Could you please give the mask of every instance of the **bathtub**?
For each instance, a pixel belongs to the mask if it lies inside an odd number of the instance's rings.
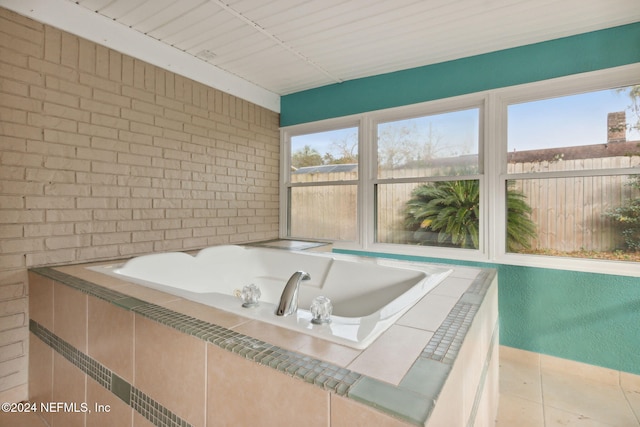
[[[181,252],[157,253],[134,258],[122,264],[86,267],[93,270],[242,316],[290,329],[358,349],[365,348],[426,294],[451,273],[450,269],[425,264],[329,253],[308,253],[244,246],[225,245],[206,248],[194,255]],[[290,316],[276,316],[275,312],[285,285],[293,273],[300,270],[307,272],[311,278],[301,282],[298,295],[298,311]],[[334,305],[330,323],[313,324],[310,308],[311,301],[318,296],[328,297]],[[244,307],[237,296],[243,286],[255,284],[262,291],[258,306]]]

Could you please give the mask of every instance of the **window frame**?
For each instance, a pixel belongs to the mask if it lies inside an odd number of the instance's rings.
[[[354,127],[358,128],[358,154],[360,154],[362,140],[359,120],[353,117],[349,117],[326,121],[309,123],[281,130],[281,143],[280,194],[280,238],[297,238],[290,235],[291,223],[290,215],[291,209],[291,188],[314,187],[344,185],[357,185],[356,218],[356,243],[361,240],[360,228],[358,225],[361,206],[361,192],[359,184],[361,173],[361,161],[358,162],[358,179],[350,180],[323,181],[302,183],[293,183],[291,179],[291,139],[298,136]],[[335,243],[344,242],[339,240],[328,240]],[[307,241],[310,237],[298,237]]]
[[[616,261],[510,253],[506,249],[506,180],[521,178],[521,174],[507,174],[507,109],[509,104],[533,101],[631,85],[640,83],[640,63],[491,90],[388,109],[281,128],[281,163],[280,238],[293,239],[297,237],[287,235],[288,193],[291,183],[286,174],[290,167],[290,137],[352,126],[359,127],[357,224],[356,241],[332,241],[334,248],[348,250],[384,253],[442,259],[526,266],[622,275],[640,276],[638,262]],[[480,246],[478,250],[399,244],[379,243],[375,241],[376,185],[390,180],[377,178],[377,124],[397,120],[461,110],[480,107],[479,153],[480,207]],[[640,168],[593,170],[581,175],[612,174],[624,175],[640,173]],[[537,172],[530,177],[541,178],[543,173]],[[570,174],[580,174],[581,171],[566,171]]]
[[[368,118],[368,129],[370,137],[370,143],[365,145],[370,148],[369,165],[369,173],[366,180],[363,184],[371,205],[362,208],[370,210],[368,219],[370,225],[365,234],[366,240],[364,249],[377,251],[419,255],[425,256],[425,253],[437,252],[438,256],[443,258],[485,260],[487,255],[486,221],[483,207],[486,202],[486,186],[484,176],[485,114],[486,96],[483,92],[475,94],[449,98],[371,113]],[[456,181],[458,180],[478,180],[480,187],[480,207],[479,240],[480,244],[478,249],[451,248],[438,246],[423,246],[402,244],[384,243],[377,242],[377,227],[375,215],[377,210],[377,186],[381,184],[406,183],[423,183],[441,181]],[[377,157],[378,148],[377,143],[378,139],[377,128],[379,124],[400,120],[450,113],[470,109],[479,109],[478,150],[478,173],[464,176],[446,176],[399,178],[378,178]]]
[[[496,103],[497,113],[501,118],[497,132],[500,159],[497,180],[497,188],[504,189],[508,180],[596,176],[627,175],[640,173],[640,167],[623,168],[560,171],[507,174],[508,134],[508,105],[529,102],[627,86],[640,84],[640,63],[626,66],[569,76],[496,90]],[[495,236],[494,243],[495,262],[505,264],[623,275],[640,276],[640,269],[638,263],[626,261],[604,260],[586,258],[566,257],[510,253],[506,251],[506,191],[500,191],[496,200],[498,212],[504,213],[499,223],[494,224]]]

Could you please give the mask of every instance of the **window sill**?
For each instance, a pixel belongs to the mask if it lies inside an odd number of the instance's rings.
[[[344,251],[366,252],[372,255],[378,254],[382,256],[420,257],[426,258],[431,262],[442,262],[458,264],[468,264],[475,263],[490,266],[497,264],[550,269],[635,277],[640,277],[640,263],[629,261],[616,261],[585,258],[558,257],[539,255],[508,253],[491,258],[477,250],[466,250],[408,245],[374,244],[365,247],[356,243],[334,242],[332,247],[337,251],[346,250]]]

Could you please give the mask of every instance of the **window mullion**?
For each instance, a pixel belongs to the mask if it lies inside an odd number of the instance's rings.
[[[506,251],[506,223],[507,219],[506,196],[506,182],[503,177],[507,169],[506,163],[507,159],[506,153],[507,141],[507,104],[496,93],[490,93],[487,97],[485,112],[486,137],[484,150],[485,156],[485,176],[486,188],[485,195],[487,202],[484,212],[487,226],[485,236],[488,240],[487,249],[487,258],[494,260]]]
[[[360,121],[359,136],[360,136],[359,153],[359,171],[358,202],[358,236],[359,246],[366,250],[375,242],[375,205],[376,201],[375,194],[375,169],[376,157],[375,153],[377,148],[376,135],[372,121],[368,116],[363,116]]]

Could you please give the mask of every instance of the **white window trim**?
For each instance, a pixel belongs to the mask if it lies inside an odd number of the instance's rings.
[[[331,241],[335,247],[343,243],[355,247],[359,247],[363,237],[360,213],[364,203],[362,199],[361,182],[365,162],[358,160],[358,180],[350,181],[323,181],[300,184],[292,184],[290,171],[291,165],[291,139],[296,136],[352,127],[358,128],[358,135],[359,159],[361,154],[361,146],[363,141],[362,130],[362,115],[354,115],[339,118],[303,124],[289,127],[281,128],[280,161],[281,166],[280,171],[279,237],[285,239],[293,237],[288,236],[289,225],[289,189],[293,187],[344,185],[358,185],[358,192],[357,208],[358,214],[356,221],[359,226],[356,232],[356,238],[354,242]]]
[[[504,88],[395,108],[282,128],[281,135],[281,165],[280,238],[296,238],[287,236],[287,197],[289,184],[287,172],[290,166],[290,137],[296,135],[323,131],[350,126],[359,126],[359,158],[358,223],[357,239],[353,242],[332,241],[335,249],[340,249],[478,262],[611,274],[640,277],[640,266],[635,262],[615,261],[506,253],[506,196],[503,190],[506,180],[521,177],[514,174],[507,176],[506,171],[507,141],[507,106],[511,104],[637,84],[640,76],[640,63],[614,68]],[[374,185],[377,173],[374,162],[376,149],[374,141],[376,123],[415,116],[441,113],[481,106],[480,137],[482,163],[480,181],[481,199],[480,250],[376,243],[374,225]],[[615,174],[640,173],[640,168],[625,170],[592,171],[595,174]]]
[[[380,123],[424,116],[442,114],[468,109],[476,108],[480,109],[479,128],[479,173],[473,176],[460,178],[478,179],[480,183],[480,212],[482,212],[486,203],[486,180],[483,173],[484,167],[486,132],[486,117],[485,110],[487,93],[481,92],[468,95],[448,98],[369,113],[367,126],[372,144],[363,144],[364,148],[368,150],[367,157],[370,161],[369,175],[363,185],[369,195],[369,224],[360,250],[420,256],[433,256],[441,258],[464,260],[487,261],[487,232],[486,221],[480,221],[479,230],[480,249],[467,249],[379,243],[375,242],[374,217],[375,183],[389,180],[377,180],[377,169],[374,161],[377,151],[376,127]],[[362,206],[361,211],[365,210],[366,206]],[[481,214],[481,218],[487,217]]]

